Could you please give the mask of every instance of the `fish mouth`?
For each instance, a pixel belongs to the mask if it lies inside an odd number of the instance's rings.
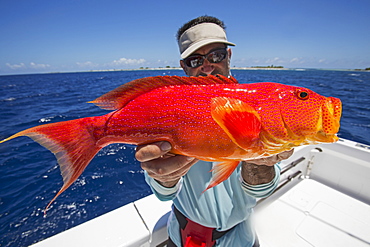
[[[325,142],[334,142],[338,140],[338,137],[335,135],[338,133],[340,126],[340,120],[342,112],[342,106],[341,101],[337,98],[332,97],[328,97],[325,101],[321,108],[319,119],[317,126],[318,131],[314,138],[313,137],[314,141]]]

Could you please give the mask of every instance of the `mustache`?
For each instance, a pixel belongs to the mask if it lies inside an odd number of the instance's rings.
[[[200,72],[198,76],[203,76],[214,75],[214,76],[222,74],[221,75],[223,74],[219,71],[217,70],[213,70],[215,71],[211,71],[213,72],[209,74],[203,73],[201,71],[201,74]]]

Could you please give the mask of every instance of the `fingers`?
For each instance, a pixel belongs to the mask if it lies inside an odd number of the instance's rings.
[[[294,151],[294,149],[290,149],[292,150],[281,152],[283,153],[280,153],[277,155],[280,162],[281,161],[287,159],[291,156],[293,155]]]
[[[138,146],[135,156],[137,160],[141,162],[141,165],[144,170],[147,171],[148,175],[163,184],[170,182],[177,181],[183,176],[187,173],[191,166],[198,161],[194,158],[180,155],[176,155],[169,153],[172,147],[169,142],[158,142],[150,144]]]
[[[177,180],[186,174],[190,168],[197,160],[191,157],[182,156],[180,155],[170,157],[166,158],[160,158],[145,162],[141,163],[142,168],[147,171],[148,175],[161,182]]]
[[[153,143],[146,145],[142,145],[137,147],[135,156],[138,161],[140,162],[144,162],[155,159],[159,158],[168,153],[171,149],[172,148],[170,142],[166,142],[162,141],[164,142],[159,142]]]

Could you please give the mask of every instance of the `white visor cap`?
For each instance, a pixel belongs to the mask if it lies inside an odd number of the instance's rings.
[[[182,59],[187,57],[200,48],[206,45],[213,43],[223,43],[231,46],[235,46],[235,44],[228,41],[227,40],[226,34],[223,28],[218,25],[214,23],[202,23],[188,29],[181,35],[178,43]]]

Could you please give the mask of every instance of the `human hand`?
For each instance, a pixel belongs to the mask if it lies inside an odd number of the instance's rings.
[[[287,151],[268,157],[256,159],[250,160],[245,162],[250,163],[255,165],[259,165],[272,166],[281,161],[287,159],[293,154],[294,150],[295,149],[290,149],[292,150]]]
[[[172,147],[170,143],[164,141],[162,142],[158,142],[145,145],[141,145],[137,147],[135,156],[138,161],[141,162],[141,167],[147,172],[149,176],[153,178],[158,182],[165,187],[172,187],[176,185],[180,178],[186,174],[192,165],[194,165],[198,160],[194,158],[180,155],[176,155],[169,153]]]
[[[292,155],[294,151],[292,150],[287,151],[274,155],[270,157],[256,159],[243,162],[242,169],[241,173],[244,181],[249,184],[253,185],[264,184],[268,183],[274,179],[275,175],[275,170],[273,166],[277,163],[283,160],[287,159]]]

